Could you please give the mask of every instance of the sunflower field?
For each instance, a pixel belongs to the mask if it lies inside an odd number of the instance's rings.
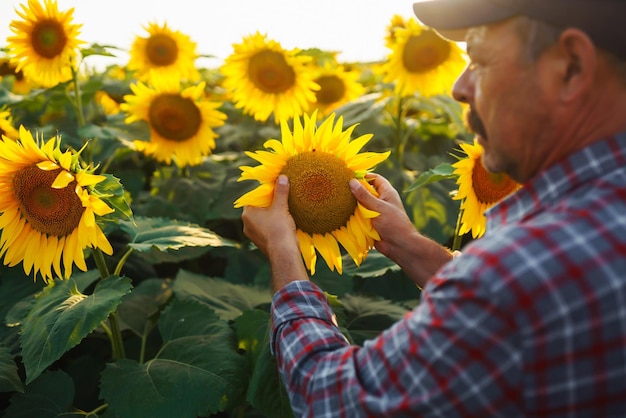
[[[480,164],[480,150],[463,124],[463,107],[449,96],[453,82],[467,64],[462,50],[412,19],[393,15],[383,36],[390,55],[380,62],[339,62],[336,53],[317,49],[289,50],[263,33],[252,32],[233,45],[233,53],[217,68],[198,68],[195,43],[186,34],[165,24],[149,23],[130,46],[130,61],[98,71],[89,68],[90,57],[115,55],[116,49],[83,40],[72,9],[62,10],[54,0],[26,0],[16,12],[0,57],[0,411],[0,416],[41,418],[81,416],[105,418],[284,417],[293,416],[268,345],[270,294],[268,261],[242,234],[241,206],[269,206],[277,175],[287,173],[294,187],[289,206],[296,221],[302,254],[313,280],[329,294],[346,337],[356,345],[378,334],[419,302],[420,291],[399,268],[372,248],[377,236],[369,221],[373,214],[355,202],[346,184],[355,176],[366,185],[365,173],[374,171],[388,178],[397,189],[416,228],[451,249],[459,249],[463,239],[478,238],[485,229],[481,211],[517,186],[508,180],[486,173]]]

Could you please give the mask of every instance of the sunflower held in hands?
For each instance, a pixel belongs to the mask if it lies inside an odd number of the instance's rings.
[[[245,153],[262,164],[255,166],[242,166],[240,180],[256,180],[262,184],[235,201],[234,207],[250,206],[267,207],[271,205],[276,180],[281,173],[289,177],[290,187],[288,200],[289,210],[296,224],[298,241],[306,267],[314,274],[318,250],[330,269],[342,273],[341,244],[356,264],[360,265],[375,241],[381,239],[371,225],[371,219],[379,214],[368,210],[357,201],[351,192],[348,181],[356,177],[373,195],[378,194],[363,178],[365,173],[387,158],[390,153],[359,152],[371,138],[371,134],[363,135],[351,141],[351,136],[356,124],[343,131],[341,117],[335,122],[335,114],[331,114],[317,127],[317,111],[310,115],[304,114],[302,123],[299,118],[293,118],[293,133],[285,120],[281,124],[282,140],[270,139],[263,145],[267,150]]]

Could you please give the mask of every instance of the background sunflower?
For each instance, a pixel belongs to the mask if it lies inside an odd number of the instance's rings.
[[[275,123],[298,116],[308,109],[309,103],[316,101],[314,92],[320,88],[312,79],[314,74],[305,65],[311,61],[311,56],[299,55],[299,49],[286,50],[282,48],[279,42],[272,40],[258,32],[244,38],[241,44],[233,44],[234,52],[226,58],[221,70],[224,76],[223,85],[230,94],[237,108],[242,108],[245,113],[253,116],[255,120],[264,122],[273,114]]]
[[[394,38],[388,37],[387,45],[392,51],[383,67],[384,77],[384,82],[395,83],[395,92],[402,96],[411,96],[417,92],[423,97],[449,93],[454,82],[467,64],[464,54],[457,44],[440,37],[435,31],[419,24],[416,19],[410,18],[404,21],[404,26],[394,20],[392,24]]]
[[[91,192],[91,187],[105,180],[105,176],[91,174],[80,166],[77,155],[68,151],[61,153],[58,138],[52,138],[40,147],[26,129],[20,126],[19,139],[15,141],[5,138],[0,141],[0,230],[0,255],[5,265],[14,266],[21,262],[27,275],[33,270],[35,278],[40,273],[46,282],[53,278],[53,271],[59,277],[69,278],[74,264],[83,271],[87,270],[83,249],[96,247],[111,256],[113,250],[107,238],[95,221],[95,216],[103,216],[115,211]]]
[[[138,80],[149,81],[151,73],[164,77],[193,81],[199,80],[200,75],[194,63],[197,58],[196,45],[189,36],[179,31],[170,29],[166,22],[161,25],[151,22],[144,28],[147,33],[147,37],[136,36],[130,51],[130,58],[127,67],[130,71],[134,71]]]
[[[77,48],[85,42],[78,39],[80,29],[82,25],[72,23],[73,19],[73,8],[60,12],[55,0],[44,0],[43,4],[37,0],[28,0],[28,6],[21,4],[21,11],[16,10],[21,19],[12,21],[9,28],[16,35],[7,37],[7,45],[12,63],[16,65],[16,72],[23,71],[26,78],[33,83],[46,87],[51,87],[72,78],[72,70],[76,65]]]
[[[482,163],[483,147],[475,140],[473,144],[464,143],[460,145],[466,156],[452,165],[455,169],[453,174],[458,176],[457,182],[459,189],[454,199],[461,200],[461,225],[459,231],[459,236],[471,231],[473,239],[481,237],[486,232],[486,219],[484,214],[486,210],[514,191],[522,186],[511,179],[508,175],[500,173],[491,173],[485,169]]]
[[[152,87],[140,82],[130,86],[134,94],[124,96],[125,102],[119,108],[127,114],[126,123],[141,120],[146,121],[150,127],[150,141],[133,141],[137,150],[168,164],[174,160],[178,166],[195,165],[200,164],[204,156],[209,155],[216,145],[214,140],[218,136],[213,129],[224,124],[227,116],[219,111],[220,103],[207,100],[204,94],[205,82],[182,89],[177,79],[161,77],[152,74]]]

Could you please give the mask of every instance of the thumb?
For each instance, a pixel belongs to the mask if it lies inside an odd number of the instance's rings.
[[[375,210],[379,203],[378,199],[373,195],[356,179],[351,179],[349,183],[350,188],[353,194],[358,201],[366,208],[370,210]]]
[[[289,182],[287,176],[282,174],[278,176],[276,183],[273,200],[273,205],[279,206],[288,207]]]

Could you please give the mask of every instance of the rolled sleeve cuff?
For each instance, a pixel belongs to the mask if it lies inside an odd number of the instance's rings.
[[[314,318],[322,320],[336,327],[337,325],[336,319],[326,296],[318,286],[307,280],[291,282],[275,293],[272,299],[272,305],[271,314],[272,324],[270,338],[270,346],[272,354],[275,355],[275,346],[279,329],[285,324],[294,320],[308,318]]]

